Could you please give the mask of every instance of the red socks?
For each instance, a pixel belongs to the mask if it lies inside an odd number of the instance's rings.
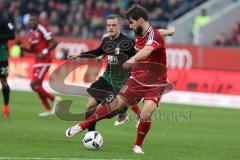
[[[48,101],[48,97],[51,101],[54,101],[54,96],[46,92],[42,86],[39,85],[35,87],[36,92],[38,93],[39,97],[41,100],[46,110],[50,111],[51,109],[51,107]]]
[[[47,99],[47,97],[39,96],[41,100],[43,105],[44,105],[45,109],[49,111],[51,110],[51,107]]]
[[[52,101],[54,101],[54,97],[55,99],[54,95],[47,93],[43,87],[39,85],[40,86],[38,86],[35,88],[37,92],[43,96],[48,98]]]
[[[80,123],[80,126],[83,130],[89,127],[91,124],[100,120],[108,117],[110,113],[109,107],[108,105],[104,105],[104,106],[99,107],[93,115],[92,115],[86,120]]]
[[[142,144],[145,137],[150,129],[151,125],[151,121],[146,121],[140,120],[140,122],[138,128],[137,137],[135,143],[135,145],[137,145],[141,147],[142,147]]]

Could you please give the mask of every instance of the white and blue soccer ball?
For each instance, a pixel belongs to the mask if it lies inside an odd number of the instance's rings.
[[[99,132],[93,131],[89,131],[91,132],[86,133],[82,141],[83,141],[84,146],[86,149],[93,150],[97,150],[101,148],[103,144],[103,138]]]

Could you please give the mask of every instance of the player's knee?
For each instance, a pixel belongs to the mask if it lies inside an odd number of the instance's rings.
[[[9,86],[6,79],[1,79],[1,84],[3,88],[9,88]]]
[[[140,115],[140,120],[143,121],[151,121],[151,114],[150,113],[142,112]]]
[[[88,105],[86,109],[86,115],[91,115],[95,112],[96,108],[96,106],[90,106]]]
[[[2,86],[2,90],[6,91],[7,92],[11,91],[10,90],[10,88],[7,82],[8,81],[2,81],[4,82],[1,81]]]
[[[35,91],[35,87],[36,85],[35,84],[31,82],[30,85],[31,89]]]
[[[85,109],[90,110],[96,109],[97,105],[94,103],[88,103],[87,106],[88,107]]]
[[[38,87],[39,89],[39,84],[35,83],[36,82],[31,82],[30,85],[33,91],[37,91]]]

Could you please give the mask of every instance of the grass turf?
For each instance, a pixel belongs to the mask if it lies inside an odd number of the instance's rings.
[[[11,117],[7,120],[0,117],[0,159],[9,158],[21,159],[40,158],[68,158],[91,159],[148,159],[177,160],[223,160],[227,159],[231,160],[240,159],[240,116],[240,110],[227,109],[170,104],[161,104],[154,116],[151,130],[145,140],[143,148],[145,155],[137,155],[133,154],[132,149],[136,134],[136,124],[135,115],[129,110],[130,120],[119,127],[114,127],[113,124],[116,118],[99,122],[96,129],[100,132],[104,139],[103,147],[98,151],[90,151],[85,149],[82,144],[81,140],[86,132],[69,139],[65,138],[65,130],[78,122],[71,122],[63,121],[54,116],[42,118],[37,115],[40,112],[44,111],[36,94],[29,92],[11,92]],[[71,108],[72,112],[77,113],[84,110],[87,100],[86,98],[78,97],[63,96],[64,99],[70,99],[74,102]],[[3,103],[1,98],[0,103]]]

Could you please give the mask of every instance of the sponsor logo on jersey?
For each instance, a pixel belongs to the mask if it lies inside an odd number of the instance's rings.
[[[118,64],[118,61],[117,56],[108,55],[108,63],[111,64]]]

